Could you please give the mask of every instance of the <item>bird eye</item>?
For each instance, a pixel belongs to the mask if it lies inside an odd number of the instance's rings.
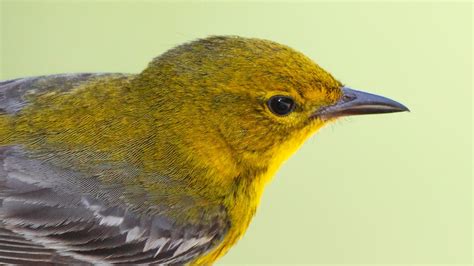
[[[274,114],[282,116],[290,113],[294,110],[295,106],[295,102],[294,101],[291,97],[278,95],[277,96],[273,96],[268,100],[267,104],[269,108]]]

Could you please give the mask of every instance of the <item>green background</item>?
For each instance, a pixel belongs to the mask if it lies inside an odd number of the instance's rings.
[[[345,119],[328,126],[305,144],[300,151],[285,164],[265,192],[260,209],[244,238],[218,263],[225,264],[301,263],[320,264],[470,264],[472,249],[472,19],[472,3],[400,3],[350,2],[315,3],[185,2],[141,2],[1,1],[1,79],[67,72],[140,72],[149,60],[177,44],[210,35],[222,34],[266,38],[286,44],[305,53],[349,86],[387,96],[406,104],[413,112]]]

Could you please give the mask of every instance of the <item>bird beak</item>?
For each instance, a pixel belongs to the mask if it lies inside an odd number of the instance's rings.
[[[323,107],[316,111],[312,116],[322,118],[320,119],[326,120],[343,116],[359,115],[370,114],[387,113],[409,111],[407,107],[393,100],[380,96],[344,87],[342,88],[343,94],[337,103],[333,105]]]

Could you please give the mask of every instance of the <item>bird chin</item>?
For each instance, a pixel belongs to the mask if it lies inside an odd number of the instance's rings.
[[[332,122],[340,118],[340,116],[334,115],[328,116],[330,115],[312,115],[309,119],[310,123],[313,127],[314,124],[324,124]]]

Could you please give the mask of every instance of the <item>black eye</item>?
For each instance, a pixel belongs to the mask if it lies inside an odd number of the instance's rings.
[[[294,110],[295,106],[294,100],[290,97],[277,95],[278,96],[273,96],[268,100],[267,104],[270,110],[274,113],[278,115],[286,115],[290,113]]]

